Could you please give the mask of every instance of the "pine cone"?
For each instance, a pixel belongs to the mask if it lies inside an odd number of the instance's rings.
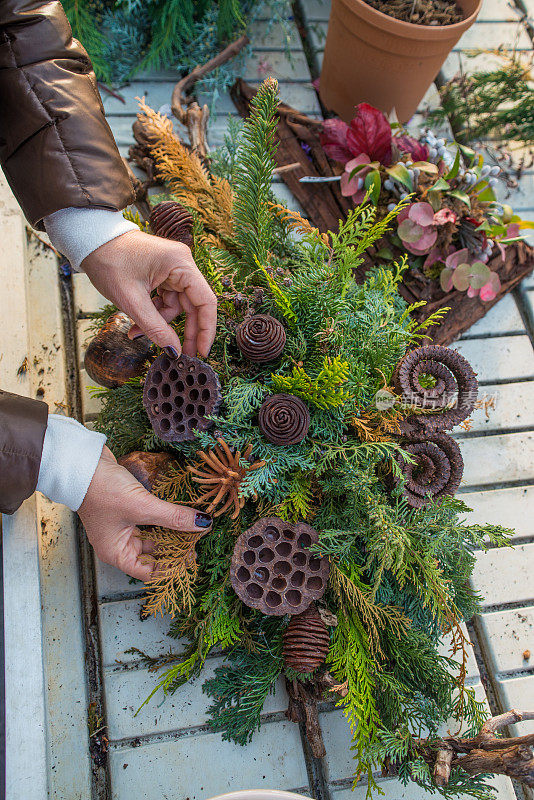
[[[236,331],[236,338],[239,349],[248,360],[257,363],[265,363],[274,360],[280,356],[284,349],[286,341],[286,332],[280,321],[269,315],[258,314],[249,317],[240,324]]]
[[[149,220],[150,228],[155,235],[183,243],[190,247],[193,245],[193,238],[192,234],[193,220],[191,215],[184,206],[177,202],[173,201],[165,201],[156,205],[151,212]]]
[[[283,636],[283,654],[286,667],[289,667],[300,673],[309,673],[315,670],[325,661],[329,648],[329,635],[328,630],[313,602],[303,613],[293,616]]]
[[[429,345],[416,348],[405,355],[396,367],[393,377],[393,384],[397,392],[402,394],[404,401],[420,408],[437,410],[442,409],[441,413],[426,415],[412,415],[401,423],[403,437],[416,439],[450,429],[467,418],[473,409],[477,398],[478,384],[475,374],[467,360],[456,351],[440,345]],[[419,377],[424,374],[435,378],[435,386],[429,388],[421,385]],[[446,407],[454,400],[452,407]]]
[[[408,441],[403,448],[414,457],[415,463],[407,463],[398,455],[397,462],[406,478],[404,489],[404,496],[409,505],[416,508],[421,508],[433,501],[439,500],[447,496],[453,496],[459,487],[463,473],[463,461],[459,447],[455,440],[446,433],[432,435],[430,439],[422,441]]]
[[[307,435],[310,423],[310,414],[308,409],[301,399],[292,395],[284,394],[277,394],[266,399],[260,408],[258,422],[259,428],[267,440],[274,444],[285,446],[291,445],[301,442]]]

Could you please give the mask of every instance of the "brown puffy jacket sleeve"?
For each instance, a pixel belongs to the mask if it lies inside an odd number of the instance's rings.
[[[133,185],[105,118],[90,60],[85,50],[72,36],[70,26],[59,2],[39,0],[0,0],[0,162],[12,189],[29,222],[39,228],[44,216],[66,207],[96,207],[120,210],[133,201]]]
[[[0,512],[10,514],[17,510],[21,503],[35,491],[37,483],[45,433],[48,421],[48,408],[46,403],[0,391]]]

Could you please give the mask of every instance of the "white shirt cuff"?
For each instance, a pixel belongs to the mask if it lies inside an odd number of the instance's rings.
[[[44,440],[40,469],[36,488],[51,500],[65,505],[73,511],[77,511],[81,505],[86,494],[100,458],[106,439],[105,435],[88,429],[73,419],[50,413]]]
[[[115,211],[91,207],[85,208],[70,207],[59,210],[44,218],[44,225],[53,246],[67,258],[74,271],[79,271],[84,258],[102,245],[127,232],[139,229],[136,224],[125,219],[120,211]]]

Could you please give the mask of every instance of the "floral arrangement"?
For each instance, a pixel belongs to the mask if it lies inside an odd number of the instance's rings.
[[[407,134],[397,123],[391,124],[382,112],[366,103],[356,106],[356,115],[349,125],[338,118],[324,121],[320,142],[328,156],[344,167],[340,178],[342,195],[353,198],[355,206],[367,198],[377,207],[380,219],[390,212],[400,200],[410,201],[397,217],[396,232],[388,234],[388,241],[397,248],[408,253],[410,265],[421,269],[431,278],[438,278],[444,293],[456,289],[485,301],[494,300],[501,286],[498,272],[486,265],[496,247],[504,258],[506,244],[520,240],[520,230],[534,225],[519,218],[508,205],[498,202],[495,195],[500,167],[485,164],[483,156],[460,144],[437,137],[428,129],[418,140]],[[382,257],[392,260],[396,256],[385,247],[381,252]]]
[[[218,333],[206,363],[187,356],[152,355],[136,376],[101,392],[103,407],[98,424],[123,464],[142,463],[152,491],[170,501],[203,507],[214,516],[213,529],[192,535],[159,528],[142,533],[153,542],[158,567],[147,589],[145,613],[169,615],[171,637],[188,639],[187,652],[156,654],[134,652],[154,669],[165,669],[147,702],[159,688],[169,694],[200,674],[213,647],[224,650],[225,661],[203,685],[211,700],[209,726],[243,746],[266,720],[262,707],[282,675],[289,695],[288,718],[304,723],[314,755],[325,755],[317,707],[321,700],[331,697],[342,711],[352,732],[356,782],[364,777],[369,797],[376,791],[375,770],[393,768],[405,783],[413,780],[433,793],[440,786],[446,796],[491,798],[481,762],[462,758],[473,739],[442,738],[446,727],[474,735],[485,719],[485,709],[465,682],[468,644],[462,622],[474,614],[480,601],[469,585],[475,549],[506,545],[511,532],[499,526],[466,524],[466,506],[454,496],[464,469],[459,447],[448,432],[472,412],[478,386],[470,365],[455,350],[424,344],[426,326],[438,322],[441,310],[419,325],[396,291],[406,264],[377,269],[360,285],[353,276],[365,250],[382,237],[412,205],[407,198],[382,217],[371,203],[353,209],[336,233],[321,233],[300,215],[276,204],[271,192],[278,84],[269,78],[252,101],[250,117],[217,157],[217,175],[175,136],[170,121],[143,105],[139,120],[145,130],[158,175],[165,180],[170,197],[150,215],[153,234],[192,236],[195,259],[219,297]],[[384,128],[383,145],[369,150],[372,159],[393,157],[392,143]],[[426,216],[404,217],[422,228]],[[451,647],[448,656],[439,651],[445,636]],[[441,753],[452,739],[445,770]]]

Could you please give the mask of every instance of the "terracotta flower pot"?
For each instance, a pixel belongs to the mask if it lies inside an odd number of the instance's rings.
[[[444,26],[418,25],[401,21],[377,11],[362,0],[332,0],[332,5],[320,82],[320,94],[324,105],[348,122],[354,117],[354,106],[361,102],[367,102],[388,114],[395,108],[400,121],[405,122],[413,115],[425,93],[439,71],[448,54],[463,34],[475,21],[483,0],[456,0],[466,16],[460,23]]]

